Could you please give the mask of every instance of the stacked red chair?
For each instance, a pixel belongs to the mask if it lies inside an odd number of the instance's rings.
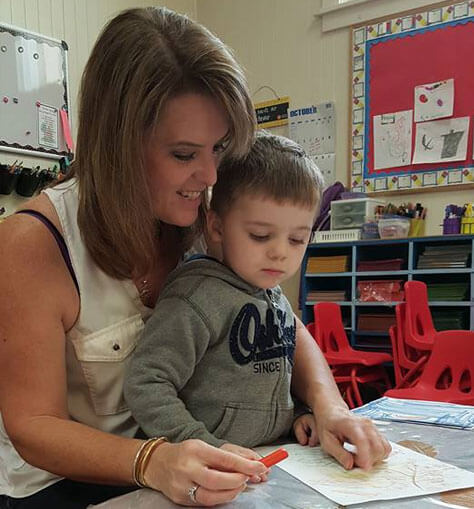
[[[354,408],[357,406],[354,400],[353,394],[351,386],[351,380],[344,381],[340,375],[336,382],[341,393],[343,397],[348,404],[350,408]],[[323,351],[322,343],[320,345],[318,341],[318,337],[316,334],[316,330],[315,323],[311,322],[306,325],[306,327],[309,332],[313,337],[322,351]],[[330,368],[334,376],[338,368]]]
[[[392,356],[387,353],[361,351],[353,349],[349,343],[344,327],[340,308],[338,304],[331,302],[321,302],[314,305],[314,331],[313,335],[318,343],[332,371],[336,381],[349,406],[353,408],[363,404],[359,386],[367,384],[380,390],[382,386],[386,388],[391,386],[389,378],[383,364],[392,361]]]
[[[394,357],[395,389],[413,386],[420,376],[432,350],[437,332],[434,327],[428,301],[428,297],[426,284],[420,281],[408,281],[404,283],[405,302],[396,305],[396,326],[389,331]]]
[[[408,345],[405,339],[406,319],[406,303],[398,303],[395,308],[396,316],[396,325],[390,327],[389,332],[392,348],[394,373],[395,377],[395,388],[409,387],[415,384],[421,374],[424,366],[429,356],[429,352],[424,350],[420,351]]]
[[[432,352],[419,378],[412,387],[388,390],[384,395],[395,398],[450,402],[467,405],[474,405],[474,331],[444,331],[435,334]]]
[[[404,332],[407,345],[420,352],[429,352],[433,349],[434,339],[437,332],[433,324],[431,313],[429,308],[427,290],[426,284],[420,281],[408,281],[404,283],[405,300],[406,304],[405,313],[405,325]]]

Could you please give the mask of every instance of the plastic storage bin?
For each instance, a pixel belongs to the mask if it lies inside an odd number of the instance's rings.
[[[378,230],[378,223],[374,221],[372,222],[368,222],[363,224],[361,228],[361,238],[364,239],[378,239],[380,238]]]
[[[314,243],[339,242],[346,242],[358,240],[361,238],[361,229],[346,229],[344,230],[317,231],[313,232],[311,242]]]
[[[395,302],[402,301],[404,297],[404,293],[402,289],[403,280],[362,280],[357,283],[357,289],[360,302]]]
[[[358,199],[340,200],[331,202],[331,230],[336,230],[340,229],[361,227],[365,223],[374,218],[377,206],[383,205],[386,203],[380,200],[369,198],[356,198]]]
[[[421,237],[425,235],[425,223],[426,223],[425,219],[419,218],[411,218],[410,220],[410,224],[409,237]]]
[[[445,218],[443,221],[443,233],[444,235],[455,234],[460,234],[461,218],[459,217],[454,217],[452,218]]]
[[[403,238],[407,237],[410,229],[410,219],[406,217],[400,216],[389,218],[383,218],[379,219],[378,225],[379,233],[381,239],[394,238]]]
[[[470,217],[466,217],[465,219],[464,216],[461,220],[461,233],[464,234],[474,234],[474,218]]]

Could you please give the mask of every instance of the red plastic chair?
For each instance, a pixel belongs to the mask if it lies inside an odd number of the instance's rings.
[[[405,330],[406,310],[406,303],[398,303],[395,308],[396,316],[396,325],[389,328],[389,335],[391,340],[393,356],[393,362],[396,388],[408,387],[413,385],[417,380],[421,374],[423,368],[429,356],[428,352],[420,352],[407,345],[403,332]]]
[[[364,368],[359,365],[354,366],[343,364],[344,365],[330,366],[331,371],[337,384],[342,396],[350,408],[354,408],[359,405],[363,404],[358,385],[368,383],[374,384],[377,387],[382,379],[386,389],[386,374],[382,368],[375,367]],[[316,331],[315,323],[311,322],[305,326],[323,351],[322,345],[318,341],[318,337]],[[380,388],[379,393],[383,392]]]
[[[397,342],[398,326],[393,324],[389,329],[389,334],[392,350],[393,366],[394,370],[395,382],[395,386],[397,389],[400,385],[403,379],[403,375],[401,369],[398,356],[398,346]]]
[[[436,334],[432,352],[419,379],[413,387],[387,390],[385,396],[397,398],[448,402],[469,405],[474,405],[474,331],[444,331]]]
[[[363,404],[358,384],[369,384],[377,387],[381,383],[390,388],[390,381],[386,371],[383,367],[383,363],[392,361],[392,355],[384,353],[360,351],[353,349],[350,345],[345,332],[339,305],[331,302],[321,302],[314,305],[314,316],[315,320],[314,335],[325,356],[338,384],[350,384],[351,389],[350,393],[359,406]],[[348,403],[351,407],[350,397]]]
[[[406,344],[420,351],[428,352],[432,350],[434,342],[434,338],[437,332],[434,327],[431,314],[428,303],[427,287],[425,283],[418,281],[406,281],[404,286],[406,306],[404,335]]]

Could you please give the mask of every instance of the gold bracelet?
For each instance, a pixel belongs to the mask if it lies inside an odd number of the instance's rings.
[[[139,466],[138,474],[138,478],[141,484],[147,487],[149,487],[145,479],[145,472],[150,460],[153,453],[156,448],[168,440],[164,437],[159,437],[150,442],[150,443],[145,450],[142,457],[142,460]]]
[[[144,473],[145,467],[148,462],[149,457],[156,441],[156,439],[151,439],[146,445],[143,450],[140,458],[137,463],[136,476],[139,483],[142,487],[147,487],[147,484],[144,479]]]
[[[137,476],[137,472],[140,459],[144,449],[146,446],[152,439],[148,439],[142,443],[135,456],[133,464],[132,476],[134,483],[140,487],[145,487],[140,484],[140,483]]]
[[[155,437],[149,439],[142,443],[135,456],[133,464],[133,480],[136,485],[142,488],[149,487],[145,481],[144,476],[145,470],[149,462],[152,453],[158,446],[167,441],[166,437]]]

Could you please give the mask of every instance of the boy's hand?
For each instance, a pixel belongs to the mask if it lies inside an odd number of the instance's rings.
[[[304,445],[309,445],[311,448],[319,443],[317,431],[316,422],[312,414],[305,414],[294,420],[293,426],[293,430],[297,440],[299,444]]]
[[[251,460],[256,460],[258,461],[261,457],[257,453],[250,449],[233,444],[229,443],[225,443],[219,448],[221,449],[235,454]],[[249,481],[253,483],[265,482],[268,479],[267,474],[270,471],[269,470],[259,476],[254,476],[250,477]]]
[[[327,405],[324,411],[318,412],[318,436],[323,449],[337,460],[345,469],[349,470],[357,466],[365,470],[369,470],[377,463],[388,457],[392,449],[386,438],[382,436],[370,419],[353,414],[345,406],[335,405]],[[357,453],[352,454],[342,447],[344,442],[348,442],[356,447]]]

